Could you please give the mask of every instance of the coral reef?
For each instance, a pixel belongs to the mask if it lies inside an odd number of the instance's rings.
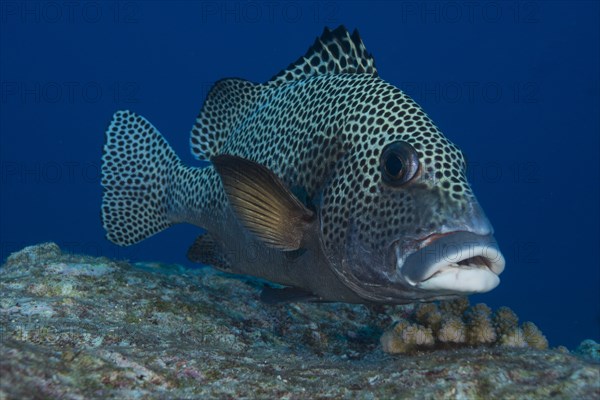
[[[388,353],[404,353],[413,348],[423,348],[428,347],[434,344],[434,340],[432,330],[421,325],[411,323],[405,320],[397,322],[393,330],[384,332],[381,341],[384,351]],[[396,338],[399,340],[394,340]]]
[[[531,346],[517,348],[490,344],[471,346],[467,341],[486,336],[470,334],[469,326],[490,318],[497,333],[521,331],[524,342],[533,343],[528,337],[539,332],[527,323],[518,327],[516,319],[501,328],[496,320],[505,310],[490,314],[484,306],[469,307],[465,299],[449,303],[386,307],[342,304],[311,304],[303,303],[269,306],[259,302],[260,285],[218,274],[210,269],[187,270],[179,266],[156,263],[131,263],[62,253],[54,243],[26,248],[10,257],[0,271],[0,399],[209,398],[387,398],[425,399],[486,398],[600,398],[600,365],[562,350],[540,350]],[[386,341],[386,351],[406,351],[406,346],[429,350],[391,356],[378,345],[382,332],[395,321],[399,321],[383,337],[403,337],[403,341]]]
[[[381,343],[384,351],[393,354],[453,347],[470,346],[505,346],[521,348],[528,347],[543,350],[548,348],[548,341],[536,325],[530,322],[526,322],[519,328],[518,318],[514,312],[506,307],[502,307],[492,314],[492,310],[486,305],[482,303],[469,307],[469,301],[465,298],[460,298],[456,300],[438,303],[427,303],[418,305],[408,317],[397,322],[381,336]]]
[[[438,340],[443,343],[466,343],[467,328],[464,322],[459,318],[455,316],[450,316],[442,323],[437,336]]]
[[[546,338],[539,329],[536,325],[531,322],[526,322],[522,324],[522,329],[525,341],[530,347],[542,350],[548,348],[548,342]]]
[[[575,351],[575,354],[577,354],[584,358],[600,363],[600,344],[595,342],[594,340],[589,339],[581,342],[581,343]]]

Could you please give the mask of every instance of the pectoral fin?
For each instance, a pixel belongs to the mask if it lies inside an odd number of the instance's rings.
[[[230,203],[242,224],[268,246],[287,251],[301,249],[303,240],[308,229],[315,220],[315,214],[301,203],[276,175],[263,165],[236,156],[226,155],[212,157],[211,161],[221,178]]]

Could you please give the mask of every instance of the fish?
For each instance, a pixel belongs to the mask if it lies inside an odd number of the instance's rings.
[[[490,291],[497,286],[505,264],[491,225],[467,181],[467,162],[461,150],[443,135],[417,103],[397,87],[380,78],[372,54],[368,52],[357,30],[350,33],[343,25],[333,30],[326,28],[304,55],[263,84],[236,78],[221,79],[211,87],[190,132],[191,154],[203,164],[196,167],[184,165],[158,130],[147,119],[129,110],[117,111],[107,127],[102,159],[101,182],[103,188],[101,216],[108,240],[120,246],[133,245],[173,225],[186,222],[203,229],[186,254],[191,261],[212,266],[227,273],[255,277],[266,283],[261,299],[269,303],[304,301],[393,304],[434,301]]]

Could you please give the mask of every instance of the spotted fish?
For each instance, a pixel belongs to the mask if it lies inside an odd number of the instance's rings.
[[[158,130],[146,119],[130,111],[116,111],[107,130],[102,165],[102,220],[108,239],[119,245],[132,245],[172,225],[186,222],[206,230],[191,246],[187,257],[227,272],[256,276],[283,286],[266,292],[265,300],[341,301],[355,303],[406,303],[450,298],[459,295],[488,291],[496,287],[505,262],[493,236],[493,230],[466,180],[466,161],[461,151],[440,132],[420,107],[402,91],[379,77],[372,56],[367,52],[357,30],[351,34],[342,26],[332,31],[325,29],[305,55],[262,85],[239,79],[220,79],[210,91],[192,129],[190,143],[193,156],[211,164],[204,167],[184,166]]]

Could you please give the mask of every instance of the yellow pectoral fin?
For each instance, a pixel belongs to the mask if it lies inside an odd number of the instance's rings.
[[[315,214],[301,203],[274,173],[264,166],[240,157],[228,155],[220,155],[212,158],[211,162],[219,174],[230,203],[242,224],[268,246],[286,251],[299,249],[309,227],[315,220]]]

